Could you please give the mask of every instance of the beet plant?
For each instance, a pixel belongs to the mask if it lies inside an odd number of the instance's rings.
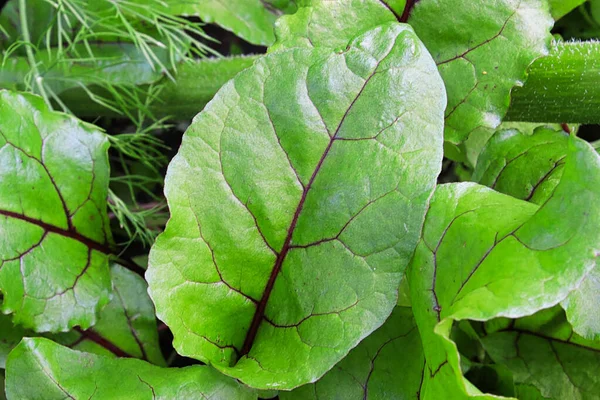
[[[6,399],[249,399],[600,399],[600,166],[600,45],[600,0],[503,0],[466,2],[454,0],[97,0],[11,0],[0,3],[0,361]]]

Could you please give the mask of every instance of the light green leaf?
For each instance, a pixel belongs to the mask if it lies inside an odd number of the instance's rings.
[[[354,38],[379,25],[398,20],[386,4],[378,0],[340,0],[336,1],[324,0],[305,0],[300,2],[298,10],[295,14],[281,17],[276,24],[276,32],[277,40],[275,44],[269,48],[269,52],[298,47],[317,48],[326,47],[343,51]]]
[[[303,386],[291,392],[280,392],[279,396],[283,400],[316,400],[339,399],[349,400],[402,399],[419,399],[419,395],[425,364],[420,337],[410,308],[397,306],[386,323],[350,352],[348,356],[316,383]]]
[[[250,43],[267,46],[273,43],[275,39],[274,32],[274,21],[283,13],[274,5],[262,0],[168,0],[168,10],[172,15],[197,16],[207,23],[215,23],[228,30]],[[281,4],[280,7],[285,8],[289,7],[289,4]]]
[[[546,2],[537,0],[503,0],[490,2],[453,0],[420,0],[414,8],[409,21],[434,58],[445,82],[448,94],[448,106],[446,110],[446,121],[445,138],[449,147],[457,146],[452,153],[447,147],[447,156],[458,159],[466,157],[466,149],[459,147],[469,136],[478,134],[479,130],[493,129],[498,126],[507,112],[510,101],[510,93],[513,87],[522,83],[526,76],[526,69],[536,58],[547,54],[553,20],[550,16]]]
[[[527,67],[538,57],[547,54],[553,20],[550,16],[547,3],[539,0],[503,0],[491,2],[465,2],[461,0],[419,0],[411,11],[408,21],[434,58],[445,82],[448,95],[448,105],[446,111],[446,156],[463,162],[474,155],[464,143],[471,135],[489,137],[500,123],[508,110],[511,90],[525,79]],[[294,47],[326,47],[343,51],[349,41],[366,30],[383,23],[398,19],[398,11],[379,0],[304,0],[296,14],[283,17],[276,24],[277,42],[270,48],[271,52]]]
[[[108,256],[111,237],[106,210],[109,174],[107,138],[94,128],[66,115],[49,111],[40,97],[0,90],[0,261],[0,289],[3,295],[2,313],[14,315],[13,322],[38,331],[66,331],[76,325],[86,328],[96,323],[96,312],[109,302],[110,288]]]
[[[502,316],[517,318],[557,304],[577,287],[594,266],[600,251],[600,211],[595,200],[600,194],[600,157],[588,144],[573,137],[570,142],[562,178],[551,197],[541,207],[501,194],[471,183],[438,186],[428,213],[422,236],[409,270],[409,283],[415,316],[422,336],[426,359],[433,373],[426,375],[424,399],[437,399],[447,390],[458,400],[478,393],[462,376],[456,345],[448,338],[453,321],[465,319],[483,321]]]
[[[496,132],[481,155],[473,176],[474,180],[514,197],[542,205],[551,195],[562,176],[565,158],[568,152],[568,136],[563,132],[539,127],[532,136],[513,131]],[[576,332],[589,339],[600,340],[600,267],[596,266],[578,288],[562,303]],[[585,174],[598,174],[598,171],[585,171]]]
[[[6,375],[6,389],[8,400],[30,399],[59,400],[67,398],[74,399],[87,399],[91,398],[99,400],[128,399],[134,400],[151,399],[194,399],[199,398],[248,400],[257,398],[255,393],[237,382],[220,374],[212,368],[205,366],[194,366],[180,369],[176,368],[160,368],[139,360],[121,358],[117,359],[74,351],[43,338],[25,338],[8,356]]]
[[[97,324],[85,331],[78,328],[66,333],[47,335],[48,338],[73,349],[102,355],[140,358],[158,365],[165,365],[165,361],[161,353],[158,341],[157,327],[153,305],[147,294],[147,285],[142,277],[114,263],[111,267],[111,273],[113,289],[111,302],[100,311]],[[24,337],[39,336],[35,332],[13,325],[10,316],[0,315],[0,368],[5,368],[5,359],[8,354],[20,341]]]
[[[549,0],[550,8],[554,19],[557,20],[561,18],[570,12],[577,7],[581,5],[588,0]]]
[[[445,103],[442,82],[427,51],[408,26],[390,22],[359,37],[344,51],[297,49],[268,54],[228,83],[194,121],[184,137],[180,152],[168,168],[166,191],[172,218],[152,249],[147,277],[159,318],[167,323],[175,335],[174,346],[181,355],[197,358],[254,387],[291,389],[320,378],[365,337],[383,323],[396,305],[400,281],[416,244],[428,201],[441,167],[442,123]]]
[[[539,128],[531,135],[527,135],[515,130],[498,131],[489,141],[479,158],[473,176],[473,180],[505,194],[537,204],[542,204],[550,197],[561,178],[568,149],[569,136],[565,132],[544,128]]]
[[[550,399],[554,400],[573,399],[600,399],[600,376],[596,373],[600,368],[600,342],[586,341],[574,334],[566,319],[563,311],[558,306],[529,317],[513,321],[483,337],[481,341],[493,361],[507,367],[511,370],[516,385],[517,395],[520,399]]]

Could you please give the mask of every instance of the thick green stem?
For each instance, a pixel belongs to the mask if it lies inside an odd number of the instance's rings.
[[[529,76],[523,88],[514,88],[512,103],[506,120],[551,123],[600,123],[600,42],[558,43],[552,50],[549,56],[538,60],[530,67]],[[203,108],[221,86],[243,69],[247,68],[257,57],[244,57],[202,61],[181,66],[175,82],[168,81],[152,109],[157,116],[169,115],[181,119],[190,119]],[[110,111],[97,104],[92,103],[83,91],[71,91],[61,96],[70,109],[78,115],[89,116],[108,115]]]
[[[600,42],[567,42],[558,44],[553,48],[549,56],[539,59],[530,67],[529,76],[524,87],[513,89],[512,102],[506,120],[515,121],[566,123],[600,123]]]

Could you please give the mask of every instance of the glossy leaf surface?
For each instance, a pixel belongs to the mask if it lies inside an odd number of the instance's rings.
[[[166,399],[185,399],[206,398],[223,400],[230,399],[248,400],[258,398],[255,393],[234,380],[224,376],[208,366],[194,366],[180,369],[176,368],[160,368],[139,360],[121,358],[117,359],[74,351],[43,338],[25,338],[10,354],[7,362],[6,389],[8,399],[32,399],[59,400],[67,398],[108,400],[122,398],[135,400]]]
[[[426,375],[424,398],[437,398],[449,388],[456,399],[478,393],[462,376],[455,344],[448,337],[454,320],[469,319],[483,321],[501,316],[517,318],[557,304],[576,288],[594,267],[600,248],[600,239],[597,234],[600,227],[600,211],[592,200],[599,197],[600,175],[588,173],[600,170],[600,157],[586,142],[573,138],[570,142],[562,179],[549,200],[542,207],[506,196],[474,184],[453,184],[438,187],[427,216],[422,238],[410,267],[409,282],[415,315],[422,337],[425,354],[431,373]]]
[[[385,324],[362,342],[342,361],[316,383],[303,386],[291,392],[280,392],[279,397],[283,400],[316,400],[339,399],[351,400],[380,399],[418,399],[425,363],[420,337],[410,307],[397,306]]]
[[[568,136],[563,132],[539,127],[531,136],[513,130],[496,133],[487,145],[479,160],[473,176],[474,180],[517,198],[538,204],[542,204],[550,197],[561,178],[568,149]],[[600,340],[600,269],[597,265],[579,286],[563,303],[569,319],[577,333],[590,339]],[[600,171],[589,171],[585,174],[596,174]]]
[[[446,112],[445,140],[458,147],[472,134],[477,134],[479,130],[497,127],[508,110],[511,89],[525,79],[527,67],[537,58],[546,54],[553,22],[546,2],[537,0],[503,0],[490,2],[451,0],[420,0],[415,6],[408,21],[434,57],[446,85],[448,96],[448,105]],[[448,153],[455,158],[459,156]]]
[[[73,349],[101,355],[139,358],[161,366],[165,364],[158,342],[157,326],[155,317],[153,304],[147,294],[147,284],[140,276],[116,264],[111,266],[111,273],[113,289],[111,302],[99,312],[97,323],[91,328],[84,331],[78,328],[66,333],[45,335],[50,339]],[[12,324],[10,316],[0,315],[0,368],[4,368],[6,356],[20,341],[24,337],[39,336],[34,332]]]
[[[179,153],[170,166],[165,186],[172,219],[152,250],[147,278],[159,318],[167,323],[175,335],[175,347],[181,354],[199,359],[257,388],[293,388],[320,378],[366,336],[383,323],[396,304],[398,286],[417,241],[428,201],[440,169],[444,99],[443,85],[430,56],[409,27],[392,22],[365,33],[342,52],[302,49],[283,51],[265,56],[226,85],[187,130]]]
[[[32,95],[0,90],[0,289],[3,295],[2,312],[14,314],[14,322],[37,331],[66,331],[76,325],[86,328],[95,323],[97,311],[108,302],[111,290],[108,263],[108,249],[111,239],[106,210],[109,173],[107,154],[108,142],[104,135],[92,127],[66,115],[49,111],[41,99]]]

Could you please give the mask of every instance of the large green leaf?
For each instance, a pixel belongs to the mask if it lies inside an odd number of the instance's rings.
[[[448,105],[446,112],[445,138],[449,145],[447,156],[465,159],[467,150],[452,147],[461,145],[470,135],[485,134],[485,130],[496,128],[508,110],[511,90],[525,79],[527,67],[537,58],[547,53],[553,23],[546,1],[534,0],[465,1],[459,0],[420,0],[414,7],[409,22],[426,45],[434,58],[445,82],[448,94]],[[462,156],[454,151],[461,151]]]
[[[76,325],[87,328],[96,322],[96,312],[108,303],[111,289],[108,262],[108,245],[112,241],[106,211],[109,171],[107,152],[108,142],[105,136],[94,128],[66,115],[49,111],[40,97],[0,90],[0,260],[0,289],[3,295],[2,312],[14,314],[14,322],[37,331],[66,331]]]
[[[558,306],[522,319],[494,321],[489,323],[486,330],[488,334],[480,340],[493,361],[506,366],[511,370],[515,383],[518,399],[550,399],[554,400],[573,399],[600,399],[600,376],[597,372],[600,368],[600,342],[587,341],[577,336],[566,321],[563,311]]]
[[[147,277],[159,318],[167,323],[175,335],[174,345],[180,354],[197,358],[257,388],[292,388],[318,379],[365,337],[384,322],[396,304],[398,285],[418,239],[425,210],[441,166],[442,126],[445,98],[442,83],[429,54],[408,26],[390,22],[359,37],[344,51],[297,49],[267,55],[226,85],[193,123],[185,135],[180,151],[169,167],[165,190],[172,218],[152,249]]]
[[[175,368],[160,368],[139,360],[121,358],[117,359],[74,351],[43,338],[25,338],[8,356],[6,375],[6,391],[8,399],[14,400],[29,399],[59,400],[67,398],[72,399],[92,399],[102,400],[125,399],[137,400],[148,399],[189,399],[248,400],[257,398],[256,393],[207,366],[194,366],[181,369]]]
[[[316,383],[303,386],[290,392],[280,392],[279,397],[283,400],[319,400],[334,399],[355,400],[380,399],[419,399],[419,395],[425,363],[420,337],[410,308],[397,306],[384,325],[372,334],[348,354],[349,355]]]
[[[517,318],[557,304],[576,288],[593,268],[600,253],[600,211],[595,200],[600,196],[600,156],[586,143],[573,137],[570,142],[562,178],[551,197],[541,207],[501,194],[471,183],[446,185],[438,187],[429,210],[421,239],[410,267],[409,282],[415,317],[422,335],[424,350],[432,374],[426,374],[424,399],[439,398],[446,390],[458,399],[477,392],[462,376],[455,344],[448,337],[454,320],[468,319],[483,321],[502,316]]]
[[[588,0],[549,0],[549,2],[553,18],[557,20],[561,18],[570,12],[574,9],[587,1]]]
[[[66,333],[47,335],[47,337],[73,349],[102,355],[140,358],[158,365],[164,365],[165,361],[161,353],[158,341],[157,327],[153,305],[146,292],[148,286],[142,277],[114,263],[111,267],[111,273],[113,289],[111,302],[101,310],[98,316],[98,321],[93,327],[86,330],[76,329]],[[35,332],[13,325],[10,316],[0,315],[0,368],[4,368],[6,356],[20,341],[24,337],[38,336]]]
[[[254,44],[267,46],[273,43],[275,39],[274,32],[274,23],[282,12],[271,2],[263,0],[168,0],[168,11],[173,14],[188,16],[198,16],[206,23],[215,23],[232,32],[243,39]],[[289,8],[289,2],[279,2],[278,6],[284,9]]]
[[[562,176],[565,158],[568,151],[568,136],[563,132],[540,128],[531,135],[526,135],[513,130],[496,133],[487,145],[479,160],[473,176],[474,180],[517,198],[533,202],[542,205],[551,195]],[[569,319],[577,333],[590,339],[600,340],[600,267],[596,267],[563,303]],[[598,175],[599,171],[585,171],[585,173]]]

